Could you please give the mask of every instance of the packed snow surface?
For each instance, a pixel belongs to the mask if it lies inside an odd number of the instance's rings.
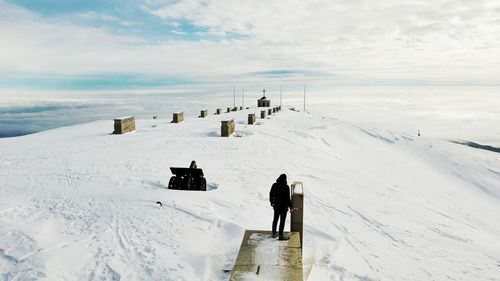
[[[269,230],[273,216],[268,197],[270,186],[281,173],[287,173],[289,182],[300,181],[304,182],[304,266],[311,280],[500,280],[500,154],[455,144],[442,137],[446,133],[433,128],[439,138],[425,133],[418,137],[414,128],[406,130],[373,122],[340,118],[326,106],[319,106],[309,112],[284,111],[265,119],[259,119],[256,125],[246,125],[247,113],[259,111],[253,109],[201,119],[188,118],[182,124],[172,124],[167,120],[137,120],[137,132],[112,136],[113,121],[98,121],[17,138],[0,139],[0,280],[227,280],[236,258],[245,228]],[[195,159],[207,178],[209,192],[191,192],[166,189],[170,175],[169,166],[187,166]],[[220,120],[235,117],[237,137],[220,138]]]

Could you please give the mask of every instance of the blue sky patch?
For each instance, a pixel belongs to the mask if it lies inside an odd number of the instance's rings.
[[[143,38],[153,44],[165,40],[208,40],[217,41],[225,39],[240,39],[245,37],[243,35],[232,32],[228,32],[224,34],[214,34],[210,32],[208,28],[197,26],[186,20],[165,20],[148,12],[145,7],[147,5],[141,1],[121,0],[123,1],[112,0],[102,1],[98,0],[76,1],[52,0],[39,1],[35,0],[10,0],[10,2],[29,10],[34,13],[47,18],[63,20],[72,24],[77,24],[82,26],[97,27],[103,27],[118,35],[135,35]]]
[[[278,70],[273,70],[254,72],[249,73],[251,76],[264,77],[270,78],[275,77],[275,78],[302,77],[323,76],[329,76],[329,74],[325,73],[307,70],[293,69],[276,69]]]
[[[113,89],[123,89],[150,88],[168,86],[172,86],[184,84],[196,84],[197,81],[185,79],[179,77],[154,75],[114,74],[102,73],[104,74],[97,74],[80,76],[42,75],[5,75],[0,78],[0,89],[18,88],[35,89],[51,89],[78,90]]]

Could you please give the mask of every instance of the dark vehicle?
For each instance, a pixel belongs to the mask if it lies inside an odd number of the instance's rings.
[[[207,189],[206,179],[204,177],[203,170],[196,168],[187,168],[171,167],[170,169],[173,175],[170,179],[168,187],[170,189],[185,190],[189,190],[206,191]]]

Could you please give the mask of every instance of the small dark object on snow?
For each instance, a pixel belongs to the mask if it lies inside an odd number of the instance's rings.
[[[206,179],[204,177],[203,170],[197,168],[195,160],[191,162],[190,168],[185,168],[173,167],[169,168],[174,176],[171,177],[169,182],[168,189],[191,190],[206,191],[207,189]]]
[[[162,203],[159,201],[158,201],[155,203],[160,205],[160,207],[162,207]]]

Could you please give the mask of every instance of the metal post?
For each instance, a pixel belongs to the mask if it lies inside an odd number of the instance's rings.
[[[282,105],[282,86],[280,86],[280,108]]]
[[[306,87],[304,84],[304,99],[303,103],[304,101],[303,110],[306,111]]]
[[[242,106],[244,107],[245,106],[244,103],[244,88],[242,88]]]
[[[233,109],[235,106],[235,86],[233,86]]]

